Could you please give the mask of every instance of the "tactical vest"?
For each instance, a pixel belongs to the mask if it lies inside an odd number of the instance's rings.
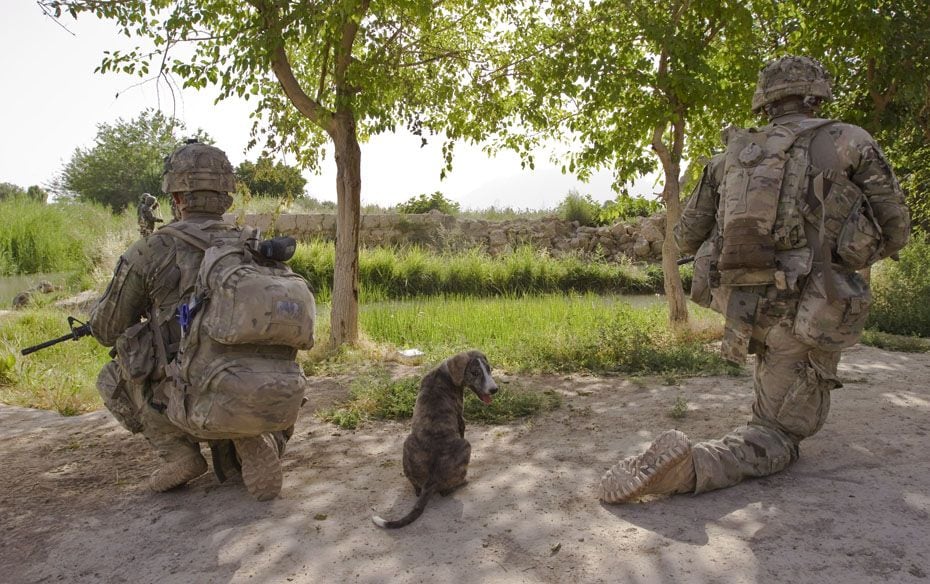
[[[817,129],[833,122],[829,120],[811,119],[792,124],[767,126],[759,129],[732,129],[728,131],[720,214],[721,249],[717,264],[721,286],[754,286],[781,283],[786,276],[781,268],[792,263],[810,263],[809,246],[804,227],[804,210],[809,164],[809,147]]]

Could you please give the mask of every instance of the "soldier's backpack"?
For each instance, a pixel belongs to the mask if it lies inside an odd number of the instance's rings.
[[[790,263],[798,264],[796,251],[815,246],[828,261],[835,260],[848,269],[861,269],[879,258],[882,235],[860,188],[834,171],[811,167],[809,151],[816,130],[835,121],[813,118],[790,124],[768,126],[758,129],[732,129],[728,131],[724,176],[722,244],[717,266],[721,285],[750,286],[777,283],[778,271]],[[813,225],[820,239],[816,242],[807,242],[804,226],[805,220]],[[795,278],[806,275],[810,268],[809,262],[799,262],[803,273],[788,275]],[[815,200],[808,199],[808,181],[812,183]],[[831,186],[826,190],[825,181]]]
[[[203,250],[203,258],[198,267],[190,296],[178,308],[182,336],[176,357],[165,369],[169,378],[167,415],[175,424],[200,439],[237,438],[288,429],[295,423],[306,387],[306,379],[295,360],[297,350],[312,348],[315,313],[314,298],[305,280],[282,262],[267,258],[256,250],[257,232],[246,227],[240,232],[181,222],[158,230]],[[163,345],[156,340],[156,350]]]
[[[865,323],[870,299],[867,286],[854,271],[871,264],[881,256],[882,233],[860,188],[833,170],[817,168],[811,165],[810,146],[817,129],[836,122],[813,118],[794,123],[747,130],[733,129],[728,136],[724,174],[722,240],[718,266],[720,284],[731,287],[769,285],[796,290],[795,283],[809,274],[800,298],[794,332],[803,341],[826,350],[837,350],[855,343]],[[804,222],[812,226],[818,240],[808,242]]]

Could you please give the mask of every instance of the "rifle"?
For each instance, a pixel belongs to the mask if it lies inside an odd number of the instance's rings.
[[[681,258],[676,261],[677,266],[685,265],[694,261],[695,260],[695,256],[686,256],[688,257]]]
[[[43,342],[37,345],[25,348],[21,350],[21,354],[25,356],[40,350],[68,340],[77,340],[91,334],[91,329],[89,325],[69,315],[67,319],[71,332],[58,338]],[[76,327],[75,323],[81,325]]]

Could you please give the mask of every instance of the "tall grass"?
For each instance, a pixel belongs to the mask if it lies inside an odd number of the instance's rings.
[[[114,232],[125,232],[131,220],[126,216],[114,216],[104,207],[92,204],[68,202],[45,204],[26,198],[16,198],[9,200],[0,201],[0,276],[6,275],[63,272],[79,274],[89,273],[104,259],[103,244],[108,235]]]
[[[497,298],[436,298],[381,302],[363,306],[360,316],[361,327],[372,340],[402,348],[417,347],[426,353],[426,359],[436,361],[467,348],[478,348],[486,353],[493,365],[520,372],[565,372],[569,371],[618,372],[633,374],[706,374],[732,371],[708,344],[720,334],[719,319],[709,311],[695,310],[695,325],[687,331],[672,332],[667,325],[667,309],[659,300],[647,300],[636,308],[623,298],[587,294]]]
[[[529,247],[522,247],[508,254],[493,257],[477,248],[455,253],[434,253],[415,246],[401,249],[387,248],[362,249],[360,257],[361,298],[363,302],[441,295],[452,295],[484,297],[541,294],[561,292],[572,293],[596,292],[605,294],[624,293],[632,294],[657,292],[662,289],[662,272],[657,266],[641,267],[626,263],[596,261],[574,256],[556,258]],[[290,264],[293,269],[307,279],[321,301],[329,302],[334,266],[334,250],[331,243],[318,241],[300,245]]]
[[[19,355],[21,349],[68,333],[65,312],[49,308],[6,315],[0,319],[0,402],[23,406],[53,410],[68,416],[98,409],[102,405],[95,383],[99,370],[109,359],[106,349],[91,338],[84,338],[77,341],[67,341],[27,356]]]

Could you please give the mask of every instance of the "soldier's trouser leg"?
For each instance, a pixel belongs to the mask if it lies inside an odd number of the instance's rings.
[[[840,352],[815,349],[797,340],[791,333],[792,320],[783,320],[765,332],[764,347],[758,356],[754,374],[755,399],[749,424],[733,431],[721,439],[695,444],[692,450],[696,479],[696,493],[732,486],[747,478],[766,476],[782,470],[798,459],[800,441],[816,433],[823,426],[829,411],[831,390],[840,386],[836,373]]]
[[[207,471],[207,463],[201,453],[199,444],[187,434],[172,424],[164,414],[147,405],[142,411],[143,434],[164,461],[163,465],[152,474],[149,480],[149,485],[152,490],[159,492],[169,490],[184,484]]]

